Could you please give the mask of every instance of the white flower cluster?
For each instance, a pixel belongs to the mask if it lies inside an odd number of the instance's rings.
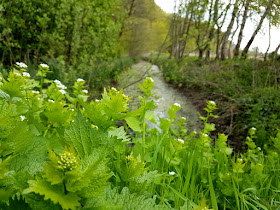
[[[22,115],[20,115],[21,121],[25,120],[26,117]]]
[[[46,64],[43,64],[43,63],[39,65],[43,68],[48,68],[50,67]]]
[[[15,64],[21,68],[28,68],[28,67],[25,63],[21,62],[15,62],[17,63]]]
[[[169,171],[169,175],[173,175],[171,176],[175,175],[175,172],[174,171]]]
[[[99,99],[95,99],[95,102],[100,102],[100,100]]]
[[[181,108],[181,105],[178,103],[174,103],[174,105]]]
[[[24,72],[21,74],[25,77],[30,77],[30,74],[26,72]]]
[[[56,163],[58,163],[58,168],[64,171],[70,171],[76,168],[78,164],[77,163],[77,158],[74,156],[75,155],[69,152],[65,152],[61,154],[60,153],[59,158],[60,160]]]
[[[85,81],[81,78],[78,78],[77,81],[78,82],[82,82]]]
[[[68,88],[64,85],[58,80],[54,80],[54,82],[59,89],[60,87],[60,90],[59,90],[61,94],[64,94],[62,95],[66,94],[65,88],[66,89]]]
[[[152,82],[154,82],[154,80],[150,77],[146,77],[146,79],[148,79]]]
[[[54,100],[49,99],[48,102],[54,103]]]
[[[216,105],[217,104],[213,101],[209,101],[210,104]]]
[[[88,94],[88,90],[82,90],[82,92],[85,92],[83,93]]]
[[[182,142],[180,143],[184,144],[184,140],[178,138],[177,141]]]
[[[41,92],[33,90],[32,93],[35,94],[39,94]]]
[[[257,129],[254,127],[250,128],[255,131]]]
[[[60,89],[59,92],[64,95],[65,93],[66,95],[66,91],[62,89]]]
[[[113,87],[111,87],[111,90],[117,91],[117,89]]]
[[[58,80],[54,80],[55,83],[57,87],[64,90],[68,88],[64,85]]]
[[[14,74],[20,77],[23,76],[19,73],[16,73]]]

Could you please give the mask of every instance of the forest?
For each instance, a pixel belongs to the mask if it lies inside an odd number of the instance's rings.
[[[7,210],[42,209],[46,210],[89,209],[161,210],[165,209],[194,210],[245,210],[254,209],[275,210],[280,209],[280,58],[279,53],[280,43],[273,43],[273,29],[280,27],[280,0],[172,0],[172,12],[166,12],[152,0],[0,0],[0,209]],[[263,43],[255,43],[259,34],[266,34],[269,39],[262,39]],[[247,30],[252,23],[254,28],[249,34]]]

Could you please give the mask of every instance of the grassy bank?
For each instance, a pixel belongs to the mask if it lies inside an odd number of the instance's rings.
[[[227,129],[224,131],[237,141],[243,139],[250,128],[254,127],[257,129],[256,136],[256,144],[260,146],[264,145],[271,136],[275,134],[280,127],[280,98],[278,97],[279,91],[279,80],[280,76],[279,69],[280,63],[265,62],[257,60],[242,60],[212,61],[199,60],[195,57],[186,57],[182,60],[169,59],[165,54],[157,59],[152,58],[161,68],[167,81],[175,85],[179,88],[190,90],[194,90],[200,92],[205,99],[214,100],[219,104],[219,113],[224,125]]]

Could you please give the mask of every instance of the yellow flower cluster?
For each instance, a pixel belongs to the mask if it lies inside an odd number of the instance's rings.
[[[78,165],[76,156],[72,153],[65,151],[65,152],[59,155],[60,160],[58,162],[58,168],[64,171],[71,171],[78,167],[76,166]]]

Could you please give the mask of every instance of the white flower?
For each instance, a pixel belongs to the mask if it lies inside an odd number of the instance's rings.
[[[74,120],[71,121],[74,122]]]
[[[25,120],[26,117],[21,115],[20,114],[21,121]]]
[[[33,89],[32,93],[37,94],[41,93],[38,91],[34,91]]]
[[[250,128],[253,130],[256,130],[256,128],[254,127]]]
[[[181,117],[182,120],[186,121],[186,118],[185,117]]]
[[[81,78],[78,78],[77,81],[78,82],[80,82],[85,81]]]
[[[20,67],[21,68],[27,68],[28,67],[25,63],[21,62],[16,62],[16,65]]]
[[[208,137],[208,135],[206,134],[201,134],[205,137]]]
[[[146,79],[148,79],[152,82],[154,82],[154,80],[150,77],[146,77]]]
[[[262,148],[258,147],[258,150],[261,151],[261,149]]]
[[[174,171],[169,171],[169,175],[173,175],[171,176],[175,175],[175,172]]]
[[[117,89],[113,87],[111,87],[111,90],[117,91]]]
[[[21,77],[22,75],[19,73],[15,73],[16,75]]]
[[[73,107],[71,110],[72,111],[74,111]]]
[[[61,85],[57,85],[57,87],[64,90],[68,88],[64,85],[62,83]]]
[[[39,96],[37,99],[38,100],[40,100]]]
[[[67,92],[62,89],[60,89],[59,92],[64,95],[65,94],[67,94],[65,93]]]
[[[54,83],[58,84],[56,85],[61,85],[61,82],[60,81],[56,79],[55,81],[54,79]]]
[[[30,74],[26,72],[24,72],[21,74],[25,77],[30,77]]]
[[[95,99],[95,102],[100,102],[100,100],[99,99]]]
[[[88,90],[81,90],[85,93],[88,94]]]
[[[208,102],[214,105],[215,105],[217,104],[213,101],[210,101]]]
[[[43,64],[43,63],[39,65],[43,68],[48,68],[50,67],[46,64]]]
[[[178,103],[174,103],[174,105],[181,108],[181,105]]]
[[[184,144],[184,140],[178,138],[177,141],[182,142],[180,143]]]
[[[54,103],[54,100],[49,99],[48,102]]]

